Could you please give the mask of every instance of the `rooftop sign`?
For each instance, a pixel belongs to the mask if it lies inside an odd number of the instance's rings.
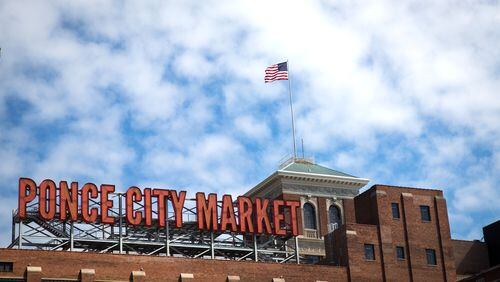
[[[218,201],[217,195],[212,193],[207,196],[200,191],[196,196],[196,218],[198,229],[202,230],[220,232],[234,232],[248,234],[298,235],[297,209],[301,204],[297,201],[286,201],[278,199],[273,200],[240,196],[234,202],[231,195],[223,195],[222,200]],[[38,216],[44,220],[51,220],[107,224],[113,225],[117,222],[116,217],[109,214],[115,202],[109,197],[115,192],[115,185],[101,183],[100,187],[92,183],[87,183],[80,188],[78,182],[72,182],[69,186],[66,181],[60,181],[58,187],[54,181],[47,179],[37,185],[34,180],[27,178],[19,178],[19,189],[18,214],[21,219],[26,218],[28,206],[35,205],[38,210]],[[174,227],[179,228],[183,226],[182,210],[185,208],[186,192],[166,189],[146,188],[142,190],[132,185],[124,194],[125,198],[125,219],[129,225],[139,225],[165,227],[167,220],[167,209],[169,201],[173,209],[174,219]]]

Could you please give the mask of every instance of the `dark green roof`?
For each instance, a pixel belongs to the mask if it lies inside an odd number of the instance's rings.
[[[314,164],[307,162],[293,162],[281,169],[283,171],[297,172],[306,173],[320,174],[327,175],[339,176],[348,177],[353,177],[358,178],[355,176],[351,175],[341,172],[322,166],[315,164]]]

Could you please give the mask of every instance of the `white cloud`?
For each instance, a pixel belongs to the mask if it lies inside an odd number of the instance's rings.
[[[269,128],[264,120],[258,120],[252,116],[239,116],[235,121],[235,128],[240,131],[244,134],[250,139],[254,140],[254,142],[259,142],[266,141],[272,135]]]
[[[101,1],[95,4],[83,1],[40,3],[33,1],[5,1],[0,3],[0,39],[2,50],[0,61],[0,156],[2,160],[0,180],[3,187],[11,187],[18,176],[77,178],[94,178],[96,182],[113,181],[117,184],[160,184],[229,192],[243,191],[275,169],[279,159],[291,150],[287,83],[263,84],[263,69],[270,64],[289,58],[295,103],[298,141],[303,136],[307,154],[316,154],[319,160],[341,170],[384,183],[445,188],[453,223],[467,216],[464,207],[492,217],[500,211],[491,200],[499,180],[500,101],[497,94],[500,84],[498,77],[500,65],[499,6],[495,3],[435,1],[402,2],[384,1],[368,2],[347,1],[279,2],[207,1],[129,3]],[[451,226],[459,235],[474,236],[463,228]],[[26,104],[19,110],[9,102],[14,98]],[[472,220],[469,227],[479,229],[479,224]]]
[[[209,135],[199,139],[189,140],[194,143],[179,149],[176,152],[163,150],[161,146],[157,147],[151,147],[144,157],[143,166],[150,178],[155,179],[171,186],[173,185],[184,188],[188,188],[193,192],[198,191],[208,191],[224,193],[234,193],[234,191],[241,191],[246,184],[245,173],[246,167],[250,165],[249,161],[245,159],[246,153],[238,142],[232,138],[224,135]]]

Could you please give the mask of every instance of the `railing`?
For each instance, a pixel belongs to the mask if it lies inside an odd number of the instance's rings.
[[[334,230],[338,229],[339,225],[338,223],[329,223],[328,226],[328,231],[329,233],[334,231]]]
[[[291,163],[295,162],[299,162],[308,163],[314,164],[314,157],[310,156],[300,157],[295,157],[292,155],[286,155],[286,156],[282,158],[279,162],[280,163],[279,168],[280,169],[282,169]]]
[[[304,237],[307,238],[314,238],[314,239],[318,238],[317,234],[317,230],[313,229],[304,229]]]
[[[169,210],[165,228],[151,227],[143,225],[134,226],[127,223],[124,218],[125,212],[120,207],[110,210],[115,217],[115,225],[104,225],[98,221],[94,223],[87,223],[80,219],[74,222],[62,223],[56,220],[48,221],[39,220],[39,214],[36,206],[28,208],[26,216],[22,221],[16,213],[12,214],[14,224],[12,241],[9,248],[77,251],[81,252],[122,253],[150,255],[179,256],[198,258],[245,260],[266,261],[271,261],[283,263],[292,262],[300,263],[299,242],[296,237],[258,234],[251,236],[228,232],[219,232],[201,231],[197,228],[195,199],[186,199],[187,202],[182,211],[184,222],[181,228],[174,228],[174,214]],[[316,230],[313,230],[312,238],[317,238]],[[47,279],[46,282],[57,280]],[[7,280],[0,278],[0,282]]]

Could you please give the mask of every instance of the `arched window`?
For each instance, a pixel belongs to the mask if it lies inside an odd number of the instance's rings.
[[[316,218],[315,209],[313,205],[309,203],[305,203],[303,207],[304,217],[304,227],[307,229],[316,229]]]
[[[341,215],[340,211],[338,207],[334,205],[331,205],[329,208],[329,213],[328,211],[329,217],[329,229],[332,230],[336,229],[337,228],[341,225]]]

